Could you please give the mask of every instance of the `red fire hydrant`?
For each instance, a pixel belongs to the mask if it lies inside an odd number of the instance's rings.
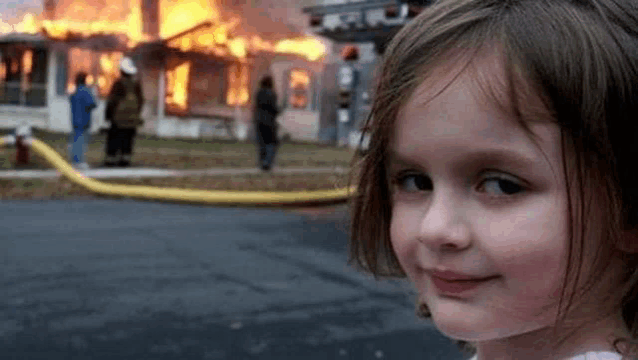
[[[29,137],[31,132],[28,126],[22,126],[16,130],[16,166],[27,165],[29,164],[29,148],[25,141]]]

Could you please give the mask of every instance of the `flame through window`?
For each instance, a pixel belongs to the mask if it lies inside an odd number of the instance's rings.
[[[243,105],[247,103],[249,99],[248,89],[249,79],[249,69],[246,64],[234,63],[228,68],[228,89],[226,98],[227,100],[227,104],[232,106],[239,105]]]
[[[169,110],[184,111],[188,109],[188,91],[189,77],[191,64],[190,60],[166,71],[166,104]]]
[[[308,105],[310,96],[310,74],[307,70],[301,69],[294,69],[290,72],[289,83],[289,97],[288,102],[292,108],[302,109],[306,109]]]

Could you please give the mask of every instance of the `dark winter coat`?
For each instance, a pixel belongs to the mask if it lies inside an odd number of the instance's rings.
[[[106,120],[116,125],[118,123],[116,118],[114,120],[114,115],[119,102],[121,100],[126,96],[126,90],[127,88],[124,81],[134,81],[131,79],[127,79],[121,78],[116,81],[113,85],[109,94],[105,111],[105,116]],[[136,94],[138,98],[139,110],[141,112],[144,101],[141,85],[137,81],[134,88]]]
[[[279,110],[277,106],[277,98],[276,94],[273,90],[263,88],[258,91],[256,96],[254,121],[257,126],[259,124],[271,127],[276,127],[276,118],[279,113]]]
[[[277,97],[275,92],[271,89],[261,88],[258,92],[256,96],[254,117],[254,121],[257,138],[260,143],[265,144],[277,143],[277,125],[276,118],[279,113],[279,110],[277,106]]]

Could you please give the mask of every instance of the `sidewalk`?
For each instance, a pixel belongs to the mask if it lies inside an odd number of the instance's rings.
[[[194,176],[239,175],[259,174],[264,172],[262,170],[255,168],[234,169],[218,168],[199,170],[173,170],[154,168],[94,168],[86,170],[76,170],[87,177],[94,178],[145,178],[180,177]],[[54,169],[48,170],[28,170],[10,170],[0,171],[0,179],[53,179],[61,177],[61,173]],[[269,173],[277,175],[288,174],[327,173],[336,173],[343,174],[349,170],[341,167],[327,168],[279,168],[275,167]]]

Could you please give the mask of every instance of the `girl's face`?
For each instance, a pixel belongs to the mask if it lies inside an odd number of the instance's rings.
[[[516,121],[485,100],[467,73],[461,76],[442,92],[435,96],[450,79],[448,75],[441,75],[439,84],[422,84],[415,92],[397,118],[395,135],[390,145],[390,159],[388,165],[392,195],[391,242],[399,261],[408,276],[416,285],[422,301],[426,303],[438,328],[452,338],[470,341],[479,341],[508,337],[544,328],[554,323],[568,243],[567,198],[563,179],[559,128],[544,120],[529,125],[536,137],[536,144]]]

